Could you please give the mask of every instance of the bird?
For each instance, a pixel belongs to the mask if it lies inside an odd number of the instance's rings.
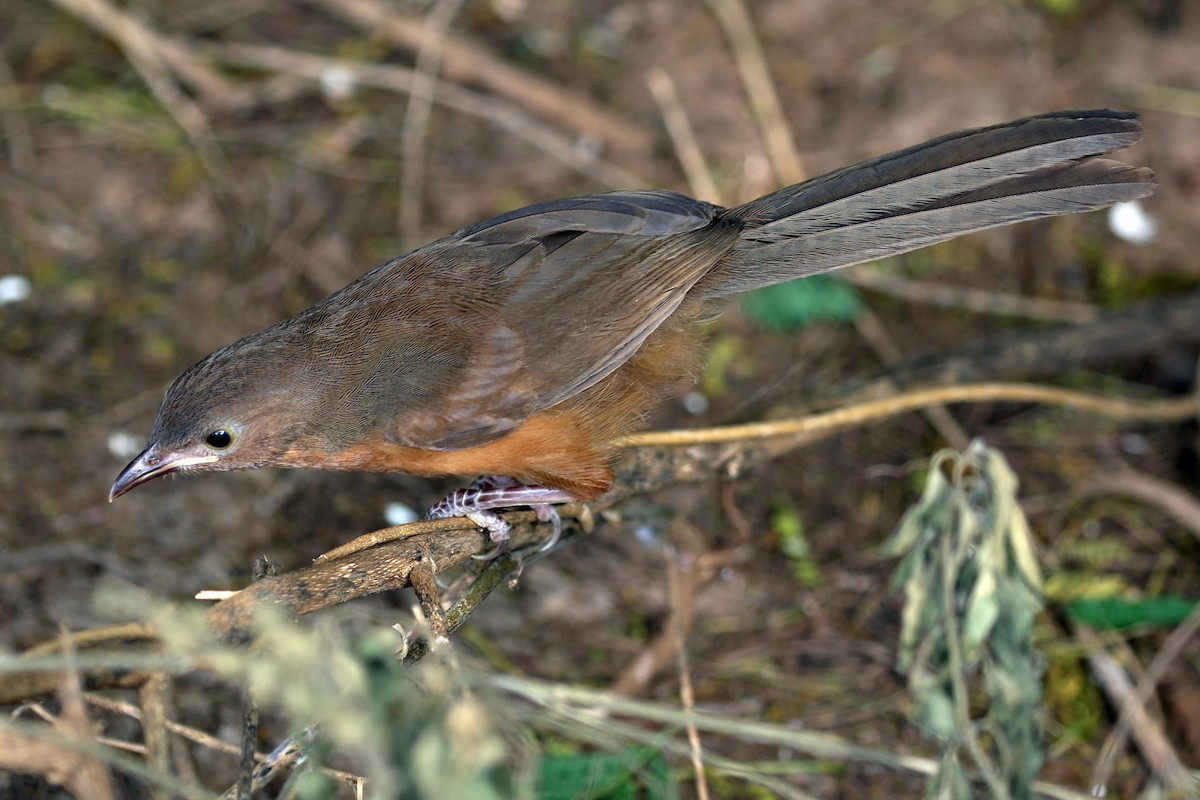
[[[504,547],[509,527],[497,510],[528,505],[558,525],[552,504],[598,499],[613,484],[613,439],[636,428],[652,408],[695,369],[702,348],[697,323],[712,315],[719,298],[919,248],[972,232],[1042,217],[1089,211],[1151,195],[1156,184],[1153,171],[1100,157],[1139,141],[1143,129],[1136,113],[1106,110],[1058,111],[955,133],[828,173],[729,208],[665,190],[621,190],[530,205],[479,222],[385,263],[290,319],[221,348],[179,375],[166,392],[146,447],[114,480],[109,500],[165,474],[267,467],[305,468],[481,477],[433,506],[430,517],[467,516]]]

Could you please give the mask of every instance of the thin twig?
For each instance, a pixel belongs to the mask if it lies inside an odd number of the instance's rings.
[[[1095,321],[1099,313],[1095,306],[1084,303],[1051,300],[1012,294],[972,289],[929,281],[914,281],[895,274],[886,274],[872,267],[859,267],[841,271],[840,277],[857,286],[916,304],[944,308],[966,310],[977,313],[1012,316],[1043,321],[1084,324]]]
[[[693,554],[676,552],[673,548],[667,548],[667,563],[668,591],[671,601],[671,618],[669,624],[675,647],[677,669],[680,683],[680,699],[683,709],[690,713],[695,712],[695,695],[688,663],[686,639],[693,617],[695,592],[697,588],[699,568],[698,560]],[[709,794],[704,768],[704,751],[697,728],[690,722],[686,727],[691,761],[695,779],[697,797],[701,800],[708,800]]]
[[[1105,313],[1088,325],[1064,325],[999,333],[974,342],[958,344],[948,351],[919,354],[874,376],[858,379],[830,388],[812,379],[791,393],[817,403],[844,402],[849,398],[875,398],[893,395],[895,387],[942,386],[1011,380],[1027,381],[1053,378],[1077,370],[1142,358],[1180,344],[1200,343],[1200,291],[1136,302]],[[761,417],[765,412],[747,401],[739,413]],[[792,371],[811,370],[802,359]]]
[[[761,44],[755,32],[753,22],[742,0],[706,0],[729,41],[750,105],[760,129],[768,157],[779,185],[790,185],[804,180],[805,172],[793,139]]]
[[[414,74],[401,134],[402,169],[400,179],[398,203],[399,229],[403,241],[411,246],[421,239],[421,209],[423,200],[425,172],[425,143],[445,41],[451,24],[461,7],[464,0],[438,0],[425,19],[424,32],[416,56]]]
[[[466,592],[445,614],[445,629],[447,634],[452,633],[460,627],[470,615],[504,580],[516,568],[516,562],[509,553],[502,557],[489,562],[486,568],[469,586]],[[403,663],[411,665],[421,659],[429,651],[429,643],[423,638],[417,638],[411,642],[403,657]]]
[[[588,99],[538,76],[517,68],[465,39],[448,35],[442,48],[442,71],[449,79],[465,84],[482,86],[543,118],[587,136],[591,136],[626,154],[641,154],[650,150],[653,140],[648,131],[599,107]],[[422,21],[399,14],[393,7],[377,0],[309,0],[310,3],[351,22],[372,36],[382,37],[412,52],[419,51],[429,34]]]
[[[64,663],[58,691],[58,698],[61,708],[61,723],[55,727],[66,735],[86,741],[95,741],[96,733],[84,707],[79,666],[75,659],[76,647],[64,628],[60,633]],[[77,762],[66,769],[65,782],[79,800],[113,800],[116,796],[111,774],[103,760],[95,755],[79,752]]]
[[[1162,509],[1200,541],[1200,501],[1193,495],[1180,487],[1157,478],[1131,469],[1124,469],[1114,474],[1102,474],[1089,481],[1082,489],[1083,494],[1107,493],[1128,496]]]
[[[160,785],[184,800],[211,800],[211,794],[201,788],[158,773],[146,766],[142,760],[128,757],[94,739],[40,725],[25,725],[10,722],[0,726],[0,768],[9,769],[8,761],[23,758],[20,748],[27,747],[34,743],[46,743],[59,748],[57,768],[70,768],[73,760],[79,755],[108,764],[112,768],[142,781],[149,785]],[[74,796],[83,800],[90,796],[82,791]]]
[[[1103,650],[1096,635],[1086,628],[1078,627],[1075,634],[1089,647],[1088,663],[1099,685],[1111,703],[1121,709],[1121,716],[1150,769],[1171,792],[1178,792],[1180,797],[1197,797],[1189,772],[1180,760],[1162,729],[1150,716],[1145,707],[1145,698],[1140,698],[1126,672],[1115,659]],[[1102,787],[1107,780],[1107,773],[1102,771],[1096,776],[1097,786]],[[1152,682],[1146,689],[1153,689]]]
[[[699,589],[731,561],[731,551],[709,552],[699,557],[686,556],[693,571],[683,576],[687,580],[680,580],[678,576],[668,576],[683,585],[679,595],[671,595],[671,613],[673,622],[654,637],[609,685],[608,690],[617,695],[630,697],[638,695],[675,657],[679,646],[683,646],[693,624],[695,608],[695,596]],[[676,562],[685,557],[668,552],[667,558]],[[677,518],[672,525],[691,524]],[[674,570],[682,569],[677,562]]]
[[[198,745],[227,755],[239,756],[240,746],[226,742],[203,731],[177,722],[167,718],[164,723],[166,728],[180,739],[190,741]],[[88,693],[84,695],[84,700],[91,705],[104,709],[113,713],[122,714],[136,720],[141,720],[143,716],[142,710],[132,704],[101,695]],[[352,774],[322,766],[321,772],[341,782],[351,783],[362,778]],[[255,759],[260,762],[267,762],[271,754],[256,752]]]
[[[635,174],[606,160],[593,151],[578,147],[577,143],[514,106],[460,86],[440,81],[432,94],[435,102],[463,113],[486,120],[606,187],[617,186],[636,187],[646,185],[646,181]],[[416,77],[413,70],[395,65],[357,62],[284,48],[247,43],[227,42],[204,45],[199,49],[208,57],[229,65],[268,70],[306,79],[318,85],[330,74],[339,74],[352,85],[367,86],[405,94],[411,92]]]
[[[138,696],[143,709],[142,724],[143,737],[147,764],[156,771],[163,774],[170,774],[170,755],[169,740],[166,724],[166,700],[171,684],[171,677],[165,672],[150,673],[149,679],[139,688]],[[168,800],[170,793],[160,786],[152,786],[150,790],[153,800]]]
[[[1107,416],[1121,421],[1168,422],[1184,420],[1196,415],[1197,398],[1192,396],[1158,400],[1136,400],[1104,396],[1056,387],[1014,383],[983,383],[964,386],[938,387],[911,391],[886,399],[864,402],[801,418],[703,429],[637,433],[621,437],[614,442],[621,447],[683,446],[804,435],[856,426],[874,420],[939,403],[987,402],[1030,403],[1062,406]]]
[[[875,352],[880,361],[886,366],[892,366],[902,360],[902,355],[893,338],[885,328],[879,316],[869,309],[864,307],[856,319],[856,329],[861,337]],[[922,409],[924,415],[933,427],[950,446],[958,450],[964,450],[968,447],[970,438],[962,427],[943,404],[936,404]]]
[[[1193,118],[1200,118],[1200,93],[1193,89],[1180,87],[1168,86],[1146,83],[1134,87],[1130,99],[1131,105]]]
[[[667,71],[660,67],[653,67],[647,72],[646,83],[657,104],[666,129],[693,196],[719,205],[723,204],[720,192],[716,185],[685,110],[681,102],[674,82]]]
[[[579,712],[581,720],[611,725],[614,718],[622,717],[679,728],[691,723],[699,730],[785,748],[817,758],[871,764],[931,776],[938,768],[937,762],[929,758],[907,755],[855,744],[835,735],[744,719],[731,719],[724,716],[702,712],[687,712],[664,705],[620,698],[608,693],[579,686],[544,683],[509,675],[489,675],[488,680],[493,686],[560,714]],[[1037,794],[1058,800],[1092,800],[1084,793],[1036,780],[1032,788]]]
[[[1124,750],[1131,731],[1135,731],[1145,713],[1144,706],[1170,667],[1184,653],[1186,648],[1200,630],[1200,604],[1192,610],[1184,622],[1171,632],[1154,657],[1133,692],[1129,693],[1119,705],[1119,715],[1101,750],[1101,754],[1093,769],[1091,785],[1093,794],[1106,787],[1117,758]],[[1102,670],[1108,667],[1102,664]]]
[[[184,132],[209,176],[223,193],[235,197],[238,184],[202,108],[182,91],[174,79],[172,69],[161,46],[162,39],[147,25],[132,15],[117,8],[104,0],[52,0],[61,8],[73,14],[113,39],[158,101]]]
[[[640,722],[625,722],[618,717],[589,709],[563,706],[553,708],[538,719],[538,726],[552,732],[559,732],[565,738],[591,745],[600,750],[614,750],[630,744],[639,744],[655,752],[681,759],[686,759],[689,755],[687,742],[679,742],[673,735],[673,729],[683,725],[662,726],[668,730],[654,730]],[[705,759],[713,770],[727,777],[739,779],[763,787],[771,796],[786,800],[815,800],[817,799],[776,777],[775,773],[766,773],[759,764],[747,764],[739,759],[725,758],[710,752]],[[794,758],[784,763],[795,765]]]
[[[191,46],[151,27],[145,20],[103,0],[53,0],[63,7],[79,16],[99,31],[120,43],[151,50],[201,98],[204,104],[223,108],[243,105],[247,100],[241,87],[199,59]]]
[[[36,165],[36,151],[30,124],[23,110],[16,78],[4,53],[0,49],[0,124],[3,128],[4,139],[7,143],[9,164],[14,174],[29,175]]]
[[[201,730],[184,725],[168,718],[164,722],[166,729],[180,737],[191,741],[201,746],[231,755],[238,755],[238,746],[228,743]],[[136,720],[142,720],[142,711],[138,706],[101,695],[88,693],[84,695],[85,702],[113,713],[125,715]]]
[[[238,777],[232,789],[236,800],[251,800],[255,790],[255,764],[260,721],[258,700],[251,691],[249,686],[242,686],[242,723],[238,756]],[[252,581],[257,582],[277,573],[276,567],[263,556],[255,559],[252,569]]]

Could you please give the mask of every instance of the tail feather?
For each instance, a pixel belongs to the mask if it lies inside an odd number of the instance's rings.
[[[987,128],[956,133],[786,188],[724,212],[723,217],[744,227],[734,251],[698,283],[692,293],[713,296],[738,292],[912,250],[970,232],[1036,218],[1092,210],[1152,193],[1155,184],[1152,171],[1094,157],[1137,142],[1142,130],[1136,114],[1106,111],[1056,112]]]

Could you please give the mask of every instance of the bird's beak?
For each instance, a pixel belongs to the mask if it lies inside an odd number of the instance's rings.
[[[155,478],[191,467],[215,462],[219,458],[214,454],[190,455],[183,454],[175,455],[168,454],[160,455],[152,444],[132,461],[119,475],[110,490],[109,502],[134,488]]]

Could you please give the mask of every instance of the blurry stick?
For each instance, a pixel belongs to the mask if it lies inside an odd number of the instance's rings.
[[[1140,84],[1134,88],[1131,100],[1133,105],[1186,117],[1200,118],[1200,92],[1188,88],[1148,84]]]
[[[191,741],[200,746],[233,755],[238,754],[238,747],[212,736],[201,730],[187,726],[166,718],[163,723],[166,730],[184,739]],[[89,704],[111,712],[125,715],[136,720],[142,720],[143,710],[135,705],[97,694],[86,694],[83,699]]]
[[[64,661],[64,667],[58,692],[58,698],[61,708],[61,731],[82,741],[95,740],[96,732],[84,706],[80,672],[76,658],[76,647],[64,628],[60,636]],[[108,768],[100,758],[80,752],[74,755],[73,764],[66,768],[65,784],[82,800],[112,800],[116,797],[112,776]]]
[[[1188,640],[1195,634],[1200,614],[1193,612],[1188,621],[1174,632],[1155,660],[1156,667],[1149,671],[1135,688],[1124,668],[1101,647],[1098,637],[1087,628],[1078,627],[1075,634],[1089,648],[1088,662],[1093,673],[1110,702],[1121,711],[1117,725],[1106,742],[1100,760],[1093,773],[1092,796],[1104,796],[1096,793],[1105,789],[1116,755],[1123,750],[1126,741],[1131,735],[1148,766],[1173,796],[1195,797],[1195,790],[1189,773],[1160,726],[1146,710],[1145,705],[1169,663],[1179,655]]]
[[[668,570],[674,570],[669,576],[671,623],[663,628],[621,672],[607,689],[615,695],[631,697],[643,692],[652,679],[672,664],[680,647],[684,645],[687,635],[692,628],[695,608],[695,596],[699,589],[731,561],[731,554],[727,551],[681,555],[677,551],[667,550]],[[691,525],[676,519],[674,525]]]
[[[666,71],[660,67],[653,67],[647,73],[646,82],[658,106],[666,130],[671,140],[692,194],[697,198],[721,205],[721,197],[699,145],[685,110],[682,105],[674,82]]]
[[[619,724],[618,720],[625,718],[637,721],[642,731],[650,721],[669,729],[678,729],[690,723],[702,731],[833,761],[851,761],[921,775],[932,775],[938,770],[938,761],[930,758],[899,753],[886,749],[854,744],[839,736],[817,731],[802,730],[793,726],[740,719],[704,711],[690,712],[643,700],[629,700],[606,692],[580,686],[543,683],[516,676],[497,674],[490,679],[491,685],[514,696],[552,711],[558,717],[569,717],[587,726],[605,725],[606,730]],[[1085,794],[1042,781],[1034,781],[1032,787],[1036,795],[1059,800],[1095,800]],[[672,743],[655,730],[655,741],[668,748]],[[790,796],[806,797],[798,792]],[[720,763],[716,757],[709,760]]]
[[[218,105],[236,105],[242,101],[242,88],[196,58],[189,46],[156,30],[137,17],[103,0],[53,0],[62,8],[77,16],[97,30],[113,39],[124,49],[128,46],[150,50],[167,65],[207,103]]]
[[[187,97],[171,79],[168,66],[208,103],[222,107],[245,107],[261,100],[253,92],[228,80],[204,63],[204,59],[278,72],[289,77],[302,77],[319,84],[334,70],[349,73],[354,82],[406,94],[412,91],[415,75],[413,70],[390,65],[351,62],[279,48],[242,44],[187,44],[162,34],[104,0],[52,0],[117,42],[151,89],[184,130],[211,173],[230,173],[201,107]],[[646,132],[532,76],[525,76],[449,36],[443,58],[444,69],[470,75],[491,71],[492,78],[536,111],[555,108],[558,113],[542,115],[575,130],[593,122],[598,128],[592,132],[623,150],[648,150],[651,139]],[[486,119],[603,185],[637,187],[647,183],[637,175],[601,159],[598,154],[534,118],[510,102],[503,102],[453,84],[438,82],[433,100],[466,114]],[[398,39],[400,30],[408,32],[410,44],[422,42],[421,23],[394,17],[391,11],[368,0],[359,0],[353,4],[356,13],[368,7],[391,16],[386,29]]]
[[[777,180],[783,185],[798,183],[805,179],[805,172],[797,151],[760,43],[755,33],[752,21],[742,0],[706,0],[728,39],[744,85],[750,105],[761,131],[767,153]]]
[[[201,730],[184,725],[168,718],[164,720],[165,729],[176,735],[180,740],[191,741],[197,745],[226,755],[237,756],[239,752],[239,745],[228,743]],[[113,713],[121,714],[140,721],[143,717],[142,709],[132,704],[97,694],[91,693],[82,696],[85,702]],[[320,772],[336,780],[352,785],[361,778],[352,774],[323,767]],[[143,752],[139,749],[115,741],[111,746],[121,746],[135,752]],[[254,757],[259,761],[266,761],[268,756],[258,752]]]
[[[870,308],[863,307],[856,321],[856,329],[860,336],[875,352],[880,361],[886,366],[891,366],[901,361],[903,355],[877,315]],[[944,405],[937,404],[928,406],[922,409],[924,415],[932,426],[949,445],[959,450],[965,450],[969,444],[970,437]]]
[[[1109,493],[1131,497],[1157,507],[1172,517],[1200,542],[1200,501],[1193,495],[1180,487],[1157,478],[1131,469],[1122,469],[1113,474],[1100,475],[1087,482],[1081,490],[1086,494]]]
[[[513,105],[440,80],[433,94],[435,102],[465,114],[484,119],[603,185],[636,187],[646,185],[643,179],[579,147],[560,132],[533,118]],[[356,62],[277,47],[243,43],[225,43],[202,46],[202,52],[208,57],[227,64],[277,72],[303,78],[319,84],[331,74],[340,74],[353,85],[372,87],[403,94],[411,93],[415,77],[413,70],[395,65]]]
[[[695,712],[695,694],[690,674],[686,641],[694,613],[695,595],[699,585],[703,580],[698,557],[690,553],[682,553],[669,546],[666,551],[668,587],[672,611],[670,622],[671,637],[674,641],[677,667],[680,683],[680,697],[683,710],[690,714]],[[698,800],[708,800],[709,796],[704,770],[704,753],[698,730],[689,720],[686,729]]]
[[[423,36],[415,59],[415,69],[402,131],[402,168],[398,201],[399,230],[406,247],[412,246],[421,239],[421,210],[425,177],[425,140],[446,38],[450,25],[462,6],[463,0],[439,0],[426,17]]]
[[[842,271],[839,276],[856,286],[916,304],[951,309],[963,309],[977,313],[1008,315],[1038,320],[1081,324],[1095,321],[1099,314],[1095,306],[1085,303],[1049,300],[1012,294],[977,290],[946,284],[924,281],[913,281],[894,274],[885,274],[869,267],[859,267]]]
[[[149,674],[148,679],[138,690],[139,701],[142,708],[142,727],[147,766],[159,774],[170,774],[170,753],[168,732],[166,726],[166,699],[170,690],[171,678],[166,672],[158,671]],[[172,795],[163,787],[155,785],[148,788],[151,797],[155,800],[168,800]]]
[[[113,39],[158,101],[182,129],[210,177],[224,193],[235,196],[237,184],[204,112],[198,104],[185,94],[173,78],[172,69],[161,46],[164,40],[143,22],[102,0],[53,0],[57,5]]]
[[[232,788],[236,800],[251,800],[255,790],[256,760],[256,749],[260,728],[259,706],[249,686],[242,686],[242,726],[239,747],[239,760],[237,781]],[[277,569],[264,555],[254,559],[252,570],[252,580],[257,582],[277,574]]]
[[[652,145],[652,138],[648,131],[601,108],[582,96],[568,91],[539,76],[514,67],[468,40],[447,35],[442,46],[442,72],[453,81],[481,86],[534,113],[561,126],[598,139],[620,152],[644,154]],[[320,7],[336,16],[350,21],[373,36],[381,37],[411,51],[420,49],[429,33],[422,21],[399,14],[392,5],[376,0],[308,0],[309,4]]]
[[[29,174],[35,165],[36,152],[29,122],[23,111],[17,81],[6,58],[0,53],[0,88],[8,98],[0,102],[0,122],[3,126],[4,139],[8,142],[9,163],[13,172],[19,175]]]

